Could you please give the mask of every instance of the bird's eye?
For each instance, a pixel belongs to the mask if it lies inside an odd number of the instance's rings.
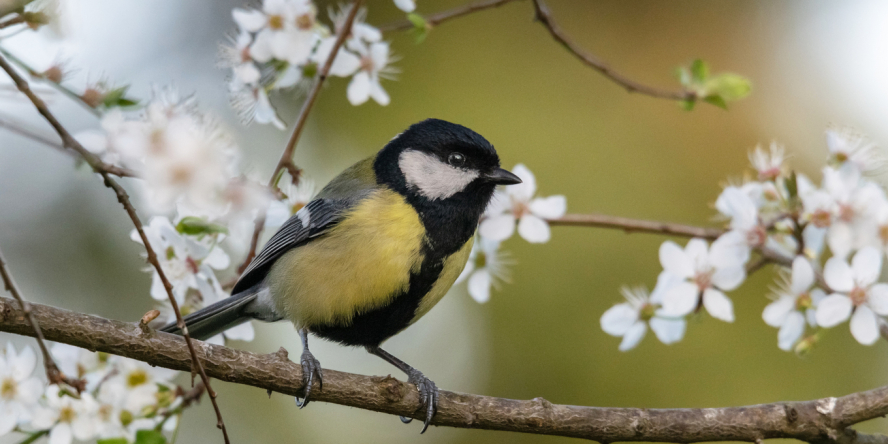
[[[458,167],[464,165],[466,159],[462,153],[454,152],[449,155],[448,160],[449,164],[453,166],[457,166]]]

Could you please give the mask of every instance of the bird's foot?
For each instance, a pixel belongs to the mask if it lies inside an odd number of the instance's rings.
[[[422,406],[426,412],[423,428],[421,434],[426,431],[437,410],[438,396],[438,389],[433,381],[424,376],[419,370],[411,369],[412,371],[408,373],[408,382],[414,384],[419,389]],[[409,423],[413,419],[401,417],[402,422]]]
[[[296,402],[300,409],[306,406],[309,402],[309,398],[312,391],[314,379],[317,379],[318,383],[318,389],[321,391],[323,384],[321,363],[306,349],[302,353],[301,357],[302,375],[303,379],[305,396],[304,400],[300,402],[299,397],[296,398]]]

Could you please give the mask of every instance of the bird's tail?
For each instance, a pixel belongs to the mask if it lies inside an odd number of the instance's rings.
[[[185,324],[191,337],[200,340],[206,340],[228,329],[253,319],[253,315],[248,307],[257,300],[260,291],[258,285],[203,308],[184,317]],[[171,322],[160,329],[160,331],[182,335],[181,331],[175,322]]]

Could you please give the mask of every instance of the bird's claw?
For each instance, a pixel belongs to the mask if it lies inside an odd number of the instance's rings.
[[[420,392],[421,403],[426,411],[426,415],[421,433],[422,434],[426,431],[437,410],[438,396],[438,390],[434,382],[427,378],[420,371],[414,370],[408,374],[408,382],[414,384]],[[408,424],[412,419],[405,420],[402,416],[401,421]]]
[[[316,376],[318,383],[318,389],[321,390],[323,385],[322,370],[320,363],[308,350],[304,350],[301,356],[302,376],[303,378],[305,398],[301,403],[298,397],[296,399],[296,404],[300,409],[304,407],[309,403],[309,399],[313,386],[313,382]]]

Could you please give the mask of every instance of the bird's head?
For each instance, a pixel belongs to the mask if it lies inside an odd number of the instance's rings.
[[[411,198],[432,202],[455,199],[479,202],[486,206],[496,185],[516,184],[522,182],[517,176],[500,167],[499,158],[493,146],[482,136],[463,126],[436,119],[428,119],[411,126],[405,131],[391,140],[378,155],[374,165],[378,181]]]

